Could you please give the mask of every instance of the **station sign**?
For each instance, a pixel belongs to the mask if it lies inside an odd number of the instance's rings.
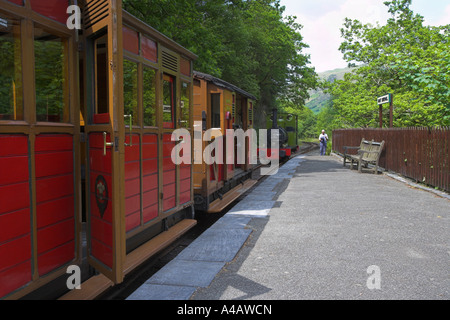
[[[392,94],[387,94],[387,95],[377,98],[377,102],[379,106],[380,105],[386,103],[391,103],[392,101]]]

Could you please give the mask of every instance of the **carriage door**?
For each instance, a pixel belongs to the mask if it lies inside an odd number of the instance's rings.
[[[117,283],[122,281],[123,246],[121,208],[123,204],[120,195],[120,149],[120,144],[124,140],[119,138],[122,130],[118,130],[125,122],[119,120],[118,100],[117,88],[121,85],[116,82],[119,67],[117,62],[119,58],[113,52],[113,37],[118,37],[117,33],[112,34],[108,26],[86,39],[86,53],[85,57],[86,73],[86,123],[85,127],[86,151],[86,191],[88,260],[91,265],[113,281]]]

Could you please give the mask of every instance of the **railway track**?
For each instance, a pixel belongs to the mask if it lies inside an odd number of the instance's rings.
[[[218,220],[226,214],[231,207],[219,213],[214,214],[201,212],[196,212],[197,225],[190,230],[186,234],[143,264],[127,276],[124,282],[113,287],[97,298],[99,300],[124,300],[142,285],[146,281],[173,259]],[[293,157],[311,152],[319,148],[318,143],[306,142],[302,142],[302,145],[298,151],[281,164],[281,166]],[[260,179],[259,183],[263,181],[264,177]],[[243,194],[241,198],[246,196]],[[254,187],[258,185],[257,183]]]

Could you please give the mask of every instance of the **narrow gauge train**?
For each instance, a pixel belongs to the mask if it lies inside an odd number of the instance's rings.
[[[245,132],[253,127],[253,116],[255,97],[243,90],[225,81],[210,75],[194,71],[194,120],[197,124],[202,123],[202,133],[208,130],[216,130],[217,136],[212,139],[221,139],[223,147],[222,161],[217,161],[212,164],[207,164],[203,160],[202,164],[194,164],[194,195],[196,210],[211,213],[220,212],[241,195],[243,191],[249,188],[257,182],[256,178],[258,175],[256,171],[259,166],[250,162],[250,144],[254,143],[249,138],[239,139],[233,137],[233,146],[229,146],[234,149],[234,161],[225,161],[227,144],[230,140],[226,138],[226,129],[241,129]],[[203,152],[210,142],[203,141],[201,149],[194,152]],[[238,154],[239,150],[245,150],[245,154],[238,160]]]
[[[267,129],[272,129],[279,130],[279,155],[280,159],[289,158],[291,155],[299,150],[298,131],[298,116],[288,113],[280,113],[277,109],[273,109],[271,114],[266,116],[266,123]]]
[[[67,298],[80,298],[118,283],[122,282],[127,274],[153,254],[195,225],[192,164],[175,165],[170,159],[172,149],[175,144],[171,139],[172,131],[182,127],[192,132],[193,112],[193,62],[195,55],[123,10],[121,0],[0,0],[0,272],[0,299],[51,298],[67,293],[68,266],[81,267],[82,289],[69,292]],[[71,30],[66,26],[68,5],[80,6],[83,12],[81,30]]]

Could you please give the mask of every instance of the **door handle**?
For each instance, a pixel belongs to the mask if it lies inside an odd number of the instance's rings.
[[[106,156],[107,152],[107,147],[112,147],[114,146],[114,142],[109,142],[105,141],[107,140],[107,132],[103,132],[103,145],[104,143],[103,150],[103,155]]]
[[[133,125],[132,115],[124,115],[124,118],[129,120],[129,130],[130,138],[130,142],[129,144],[125,143],[125,146],[130,147],[134,146],[133,145],[132,138],[132,123]]]

